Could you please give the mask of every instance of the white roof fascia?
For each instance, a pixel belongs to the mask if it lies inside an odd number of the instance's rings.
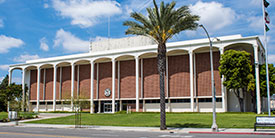
[[[57,62],[67,60],[73,60],[81,58],[93,58],[102,56],[105,57],[112,56],[120,54],[131,53],[141,52],[144,51],[157,50],[157,45],[150,45],[146,46],[138,47],[123,49],[119,49],[104,51],[100,51],[89,53],[75,54],[71,55],[54,57],[38,59],[34,60],[29,60],[25,63],[10,65],[10,67],[20,66],[31,65],[35,64],[46,63]],[[170,42],[166,44],[167,48],[168,49],[181,47],[181,48],[185,47],[187,48],[197,46],[205,45],[209,45],[209,40],[207,39],[198,39],[194,40],[191,40],[175,42]],[[245,40],[255,40],[255,39],[259,42],[261,47],[264,49],[260,40],[258,36],[243,37],[240,35],[231,35],[233,36],[228,36],[216,37],[222,42],[229,42]],[[214,40],[213,44],[218,43],[220,42],[215,41]]]

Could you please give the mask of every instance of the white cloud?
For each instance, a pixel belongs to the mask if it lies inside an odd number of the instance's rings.
[[[0,19],[0,28],[4,27],[4,24],[3,19]]]
[[[89,50],[89,41],[86,41],[82,40],[69,32],[67,32],[62,29],[61,29],[56,32],[56,36],[54,42],[54,47],[61,46],[62,46],[65,51],[68,52],[88,52]]]
[[[9,69],[9,65],[0,65],[0,70],[7,71]]]
[[[40,39],[40,49],[42,49],[44,51],[48,51],[49,50],[49,46],[47,44],[47,39],[44,37]]]
[[[10,48],[17,48],[23,45],[24,43],[22,40],[11,37],[8,37],[4,35],[0,35],[0,53],[6,53],[8,52]]]
[[[153,3],[152,0],[142,0],[144,1],[136,0],[129,0],[125,2],[124,11],[125,17],[129,17],[130,13],[134,12],[132,11],[139,12],[143,11]]]
[[[40,58],[37,54],[33,55],[25,54],[21,55],[19,57],[15,57],[13,60],[13,61],[18,62],[24,62],[28,60],[32,60]]]
[[[211,31],[215,31],[223,28],[226,26],[231,25],[235,21],[237,17],[235,11],[228,7],[224,7],[223,4],[216,2],[205,2],[199,1],[194,5],[190,5],[189,7],[192,13],[200,16],[200,20],[199,23],[204,25],[207,29]]]
[[[92,26],[97,23],[100,18],[105,17],[111,16],[122,13],[122,11],[118,2],[109,0],[98,1],[88,0],[68,0],[64,1],[58,0],[53,0],[53,6],[55,10],[59,12],[59,14],[63,17],[67,17],[72,19],[71,24],[74,25],[78,25],[81,27],[88,27]]]
[[[247,21],[250,23],[249,26],[251,28],[259,30],[257,29],[263,29],[263,19],[262,18],[264,17],[260,16],[254,16],[247,18]]]
[[[268,55],[268,63],[272,63],[275,64],[275,55]]]

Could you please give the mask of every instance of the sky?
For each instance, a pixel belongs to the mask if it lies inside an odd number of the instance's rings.
[[[0,82],[8,73],[8,69],[11,64],[23,63],[27,60],[67,55],[81,53],[87,53],[89,50],[89,43],[93,41],[97,41],[109,38],[117,38],[128,37],[124,34],[127,27],[122,25],[124,21],[131,20],[130,13],[134,11],[142,13],[146,15],[146,8],[153,6],[152,0],[59,0],[0,0]],[[200,19],[199,23],[204,25],[207,29],[211,37],[240,34],[243,36],[258,36],[263,39],[263,22],[261,0],[173,0],[177,2],[176,8],[184,5],[188,6],[192,14],[200,15]],[[268,26],[271,30],[267,32],[269,63],[275,63],[275,39],[271,38],[275,35],[275,0],[267,0],[270,4],[267,9],[271,22]],[[205,32],[200,28],[194,31],[185,31],[173,37],[169,42],[197,39],[206,37]],[[13,74],[13,82],[21,83],[21,71],[17,70]],[[110,18],[110,36],[108,36],[108,18]],[[171,0],[164,0],[165,3],[173,1]],[[162,0],[156,0],[158,4]]]

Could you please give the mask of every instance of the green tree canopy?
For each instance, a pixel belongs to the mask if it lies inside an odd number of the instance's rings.
[[[9,85],[8,84],[8,74],[3,80],[0,85],[0,111],[6,111],[7,104],[8,100],[10,102],[14,102],[21,101],[22,99],[22,85],[18,85],[14,83],[13,83]]]
[[[261,96],[266,97],[267,97],[267,92],[266,77],[266,65],[264,64],[262,65],[260,65],[260,86]],[[271,96],[273,94],[275,94],[275,68],[273,64],[268,64],[269,74],[269,78],[270,92]]]
[[[250,58],[250,54],[244,51],[228,50],[227,50],[221,57],[219,69],[221,75],[224,75],[225,79],[225,80],[223,84],[228,90],[229,91],[230,90],[234,91],[234,92],[237,97],[239,101],[240,107],[240,109],[243,113],[243,96],[241,96],[240,89],[244,92],[247,88],[248,85],[250,89],[254,87],[251,83],[251,79],[253,79],[252,71],[252,67]]]

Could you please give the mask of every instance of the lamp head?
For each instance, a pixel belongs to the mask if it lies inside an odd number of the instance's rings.
[[[201,24],[199,24],[199,27],[203,27],[203,25]]]

